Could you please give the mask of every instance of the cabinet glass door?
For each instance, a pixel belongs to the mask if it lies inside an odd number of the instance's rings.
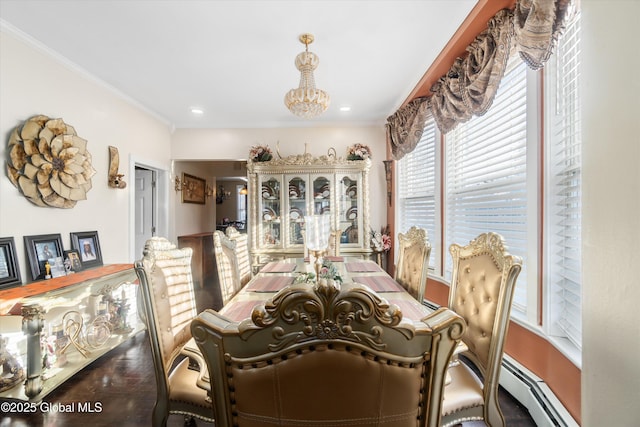
[[[281,223],[282,211],[281,213],[282,187],[280,177],[270,177],[266,176],[261,182],[261,194],[260,198],[261,202],[260,221],[261,226],[259,238],[264,246],[268,247],[281,246]]]
[[[331,214],[332,210],[331,201],[332,203],[332,181],[330,176],[311,176],[313,192],[312,196],[313,198],[312,206],[313,210],[312,214]]]
[[[362,236],[360,236],[362,228],[362,212],[358,212],[361,206],[361,182],[358,175],[354,174],[343,175],[338,177],[339,181],[337,187],[338,194],[337,198],[339,205],[339,211],[338,216],[339,228],[342,232],[340,240],[342,245],[354,244],[358,245]]]
[[[296,176],[287,176],[286,179],[288,186],[288,192],[286,197],[288,210],[288,239],[287,246],[302,246],[304,242],[302,232],[304,224],[304,216],[307,215],[307,181],[306,177]]]

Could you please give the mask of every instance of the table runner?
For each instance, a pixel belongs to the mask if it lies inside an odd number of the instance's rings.
[[[272,276],[256,277],[248,284],[246,289],[249,291],[260,292],[276,292],[292,283],[295,278],[291,276],[276,276]]]
[[[349,272],[379,272],[383,271],[377,264],[372,261],[362,261],[360,262],[349,262],[345,263],[346,270]]]
[[[352,277],[352,281],[366,285],[372,289],[377,292],[402,292],[406,290],[393,279],[387,276],[359,276],[357,277]]]
[[[264,266],[260,271],[261,273],[272,272],[276,273],[293,272],[296,268],[296,264],[287,262],[272,261]]]

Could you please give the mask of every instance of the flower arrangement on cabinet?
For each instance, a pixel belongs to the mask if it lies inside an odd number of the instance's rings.
[[[347,160],[363,160],[367,159],[371,157],[371,152],[370,148],[366,145],[357,143],[347,148]]]
[[[380,231],[371,230],[371,248],[376,252],[387,252],[391,249],[392,241],[389,232],[389,228],[387,225],[386,227],[382,227]]]
[[[265,162],[270,160],[273,158],[272,151],[268,145],[255,145],[251,147],[249,156],[251,161],[256,162]]]

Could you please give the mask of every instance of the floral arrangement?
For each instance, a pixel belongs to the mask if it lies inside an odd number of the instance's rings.
[[[318,279],[320,280],[324,279],[328,280],[332,280],[342,282],[342,277],[339,275],[337,267],[330,261],[324,259],[319,273]],[[315,272],[310,272],[308,273],[303,273],[298,275],[295,281],[297,283],[313,282],[315,278]]]
[[[376,252],[386,252],[390,250],[392,245],[392,241],[390,235],[388,226],[381,228],[381,231],[377,231],[371,230],[371,245],[372,249]]]
[[[256,162],[263,162],[271,160],[273,156],[271,150],[268,145],[263,146],[261,145],[255,145],[251,147],[249,156],[251,161]]]
[[[366,145],[357,143],[347,148],[347,160],[362,160],[367,159],[371,157],[371,152],[370,148]]]

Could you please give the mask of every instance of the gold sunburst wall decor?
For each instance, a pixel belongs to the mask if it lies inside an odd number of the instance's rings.
[[[87,192],[92,188],[91,178],[96,172],[91,163],[92,158],[87,149],[87,141],[77,136],[75,129],[60,119],[52,119],[44,115],[39,115],[30,118],[14,129],[9,138],[8,146],[7,175],[11,181],[27,199],[36,205],[44,207],[73,208],[79,200],[85,200]]]

